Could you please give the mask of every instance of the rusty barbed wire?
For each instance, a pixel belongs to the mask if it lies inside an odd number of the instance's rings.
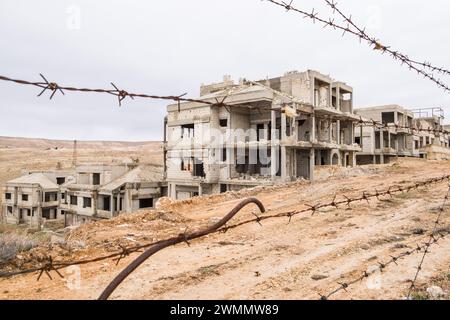
[[[261,204],[260,211],[266,212],[262,210],[263,206],[258,199],[252,198],[244,199],[224,218],[219,221],[224,223],[218,228],[209,227],[204,230],[188,233],[186,228],[184,233],[178,235],[178,236],[149,243],[127,247],[123,246],[119,246],[119,251],[110,254],[89,259],[74,261],[55,261],[49,257],[43,261],[36,261],[36,267],[10,272],[0,272],[0,278],[8,278],[14,276],[38,272],[40,277],[44,271],[51,280],[50,271],[56,271],[61,276],[58,271],[67,267],[77,265],[83,265],[111,259],[120,260],[129,255],[139,252],[143,249],[155,250],[155,248],[160,248],[158,251],[170,246],[180,243],[189,243],[189,240],[203,237],[207,235],[218,233],[225,233],[230,230],[246,225],[256,223],[262,226],[262,222],[270,219],[283,218],[288,218],[288,225],[293,217],[300,214],[310,212],[313,216],[321,209],[333,207],[338,208],[342,205],[349,207],[353,204],[359,202],[368,202],[373,199],[380,201],[380,197],[385,196],[392,197],[397,194],[417,190],[420,188],[447,180],[450,181],[450,173],[442,176],[428,179],[422,181],[412,182],[404,187],[397,184],[391,185],[385,191],[380,191],[374,188],[372,192],[364,191],[358,196],[352,197],[342,194],[343,200],[337,200],[336,194],[331,202],[323,204],[304,204],[304,209],[259,216],[255,214],[255,218],[250,219],[239,222],[233,225],[227,226],[227,222],[241,209],[246,205],[250,203]],[[31,263],[32,261],[26,262]]]
[[[180,102],[189,102],[205,104],[210,106],[223,107],[239,107],[242,105],[236,104],[228,104],[225,102],[228,96],[223,97],[222,100],[215,99],[215,102],[199,99],[185,98],[186,93],[178,96],[171,95],[167,96],[132,93],[131,93],[118,87],[113,83],[111,83],[114,89],[102,89],[82,88],[62,86],[54,82],[49,82],[44,75],[40,74],[44,82],[33,82],[26,80],[14,79],[0,75],[0,80],[26,85],[35,86],[44,89],[36,96],[41,97],[48,89],[51,93],[49,98],[52,99],[58,90],[62,95],[66,95],[64,91],[71,91],[87,93],[104,93],[113,95],[117,97],[119,106],[122,106],[122,102],[125,98],[129,97],[134,100],[135,97],[152,99],[169,100],[178,103],[178,107],[180,110]],[[437,134],[439,133],[450,134],[450,131],[444,130],[441,125],[441,129],[419,128],[412,126],[390,125],[375,121],[371,119],[370,121],[361,119],[358,121],[354,120],[360,125],[375,125],[380,128],[385,128],[394,127],[398,129],[405,129],[412,133],[417,132],[425,132]],[[266,107],[257,107],[258,110],[270,110],[278,111],[281,109]],[[321,118],[328,119],[334,118],[331,116],[317,117]],[[256,85],[256,82],[246,81],[252,85]]]
[[[340,10],[339,12],[345,17],[347,25],[345,26],[336,23],[334,19],[328,18],[328,20],[319,16],[315,9],[309,12],[299,9],[293,6],[293,0],[288,3],[283,1],[269,0],[262,0],[283,8],[288,12],[291,11],[301,14],[305,18],[309,18],[315,23],[316,21],[322,23],[326,27],[330,27],[336,30],[342,31],[342,37],[346,34],[350,34],[356,37],[361,41],[364,40],[375,50],[379,51],[383,54],[388,53],[396,60],[407,66],[411,70],[415,72],[419,75],[433,82],[440,88],[444,90],[444,92],[450,92],[450,87],[440,79],[436,78],[433,73],[430,73],[416,65],[418,65],[448,75],[449,71],[443,68],[434,67],[431,63],[421,63],[411,59],[406,55],[392,49],[382,44],[376,38],[372,38],[368,36],[364,29],[360,29],[352,20],[351,17],[346,17]],[[329,4],[333,4],[332,8],[337,8],[335,2]]]
[[[383,272],[388,266],[393,264],[398,265],[398,261],[402,259],[415,253],[419,253],[423,251],[424,253],[421,260],[419,265],[418,265],[416,274],[412,282],[408,295],[408,300],[410,297],[419,273],[422,267],[425,257],[429,251],[430,247],[446,237],[448,233],[437,233],[437,227],[439,224],[441,216],[444,211],[444,208],[449,196],[450,192],[450,184],[445,196],[443,205],[440,207],[440,211],[433,228],[430,232],[430,236],[428,241],[424,245],[419,245],[414,249],[408,250],[399,254],[395,256],[391,256],[391,259],[386,262],[378,262],[378,268],[373,268],[370,272],[364,271],[362,275],[348,282],[338,282],[339,287],[338,287],[325,295],[320,295],[320,300],[327,300],[334,295],[342,291],[347,291],[348,288],[353,285],[358,284],[378,271]]]
[[[406,55],[392,49],[388,46],[381,45],[378,40],[378,45],[375,49],[381,50],[385,50],[392,55],[394,59],[398,59],[402,61],[407,60],[411,63],[431,70],[431,71],[440,73],[446,75],[450,75],[450,71],[446,69],[441,67],[437,67],[433,66],[430,62],[421,62],[411,59]],[[345,14],[337,7],[338,3],[332,0],[324,0],[328,6],[330,6],[333,11],[333,13],[337,12],[341,17],[361,35],[361,38],[373,44],[373,37],[369,36],[366,32],[364,28],[359,27],[353,20],[351,15],[349,16]]]
[[[449,198],[450,192],[450,184],[449,187],[444,199],[442,206],[439,208],[439,212],[435,221],[433,229],[430,235],[430,237],[428,241],[425,245],[424,251],[420,262],[417,268],[416,272],[409,289],[408,295],[408,299],[412,298],[411,297],[412,292],[415,288],[416,282],[418,278],[419,274],[422,269],[423,264],[427,254],[429,253],[429,249],[431,245],[435,243],[435,239],[434,235],[436,234],[438,226],[439,226],[441,217],[445,209],[445,206]]]
[[[43,78],[44,82],[15,79],[0,75],[0,80],[25,85],[35,86],[44,89],[36,96],[41,97],[47,90],[51,92],[50,98],[51,100],[58,91],[65,96],[65,91],[88,93],[100,93],[113,95],[117,97],[119,106],[122,106],[122,101],[128,97],[134,100],[134,98],[144,98],[158,100],[169,100],[178,103],[178,107],[180,108],[180,102],[187,102],[198,103],[211,106],[224,107],[238,107],[241,105],[235,104],[228,104],[225,102],[228,97],[227,95],[220,101],[217,99],[213,102],[206,100],[200,99],[186,98],[187,92],[180,95],[154,95],[150,94],[134,93],[121,89],[111,82],[113,89],[104,89],[84,88],[64,86],[60,85],[55,82],[49,82],[42,74],[38,74]],[[261,110],[279,110],[273,108],[265,107],[256,107]]]

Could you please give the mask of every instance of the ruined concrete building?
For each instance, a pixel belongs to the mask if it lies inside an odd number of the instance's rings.
[[[77,225],[96,220],[114,217],[122,213],[129,213],[144,208],[153,208],[156,201],[161,195],[162,174],[160,174],[150,167],[142,166],[137,167],[135,164],[125,164],[121,165],[85,165],[77,166],[75,173],[75,179],[66,183],[61,186],[61,202],[60,207],[65,217],[65,225]]]
[[[168,184],[168,194],[170,198],[181,199],[206,194],[212,194],[260,185],[269,185],[301,179],[314,179],[314,166],[327,165],[353,166],[359,146],[354,143],[354,123],[360,119],[353,113],[353,91],[351,87],[342,82],[338,82],[327,76],[315,71],[309,70],[305,72],[290,72],[280,77],[254,82],[241,81],[236,84],[227,76],[222,83],[202,85],[200,89],[200,99],[216,105],[193,102],[169,105],[167,108],[168,114],[165,120],[165,177]],[[227,105],[216,104],[224,99]]]
[[[7,182],[2,202],[2,215],[5,222],[17,224],[27,223],[34,227],[40,227],[44,220],[64,220],[64,226],[77,225],[90,221],[114,217],[122,213],[129,213],[144,208],[152,208],[161,194],[162,174],[153,168],[142,165],[138,166],[134,164],[123,164],[121,165],[79,165],[74,170],[41,172],[25,172],[23,176]]]
[[[360,115],[362,119],[369,122],[373,120],[388,126],[383,128],[368,124],[360,126],[355,131],[356,142],[361,145],[362,151],[357,153],[357,165],[372,164],[378,164],[389,163],[393,159],[399,157],[419,157],[426,158],[431,153],[446,153],[446,150],[435,150],[440,147],[448,148],[450,144],[450,137],[442,124],[444,118],[444,114],[442,108],[431,108],[410,110],[397,105],[388,105],[355,109],[356,114]],[[425,129],[423,131],[413,130],[408,128],[421,129]]]

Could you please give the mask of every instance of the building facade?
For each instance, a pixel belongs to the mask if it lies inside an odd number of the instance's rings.
[[[40,227],[43,218],[51,220],[64,218],[59,210],[60,196],[59,190],[61,185],[71,176],[72,172],[68,171],[54,171],[50,172],[24,172],[22,176],[7,182],[4,188],[2,203],[2,213],[3,221],[12,224],[28,224],[32,227]]]
[[[213,103],[225,100],[226,105],[217,104],[213,105],[191,102],[171,105],[167,107],[168,114],[165,120],[165,141],[164,145],[165,171],[169,198],[182,199],[198,195],[211,194],[261,185],[270,185],[301,179],[314,179],[314,166],[327,165],[353,166],[356,162],[356,152],[361,149],[354,142],[354,125],[359,119],[353,112],[353,91],[351,87],[342,82],[336,82],[328,76],[309,70],[305,72],[290,72],[280,77],[254,82],[241,80],[236,84],[227,76],[222,83],[202,85],[200,89],[200,99]]]
[[[162,173],[150,166],[131,164],[123,164],[121,165],[79,165],[75,169],[66,171],[26,172],[20,177],[6,183],[2,197],[2,220],[7,223],[16,224],[28,224],[32,227],[40,228],[44,220],[63,220],[65,226],[78,225],[91,221],[110,218],[123,213],[130,213],[145,208],[153,208],[162,191]]]
[[[443,120],[443,110],[439,108],[409,110],[398,105],[385,105],[372,107],[355,109],[356,114],[358,114],[365,123],[357,127],[355,131],[356,142],[360,144],[362,151],[357,153],[357,164],[361,165],[368,164],[384,164],[389,162],[398,157],[419,157],[426,158],[430,152],[430,147],[434,146],[445,148],[449,148],[449,135],[442,124]],[[385,127],[369,124],[373,121],[377,123],[382,123]],[[432,114],[428,115],[429,110]]]

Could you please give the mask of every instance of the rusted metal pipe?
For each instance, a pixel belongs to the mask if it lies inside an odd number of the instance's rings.
[[[264,205],[257,198],[249,198],[242,201],[238,204],[222,219],[210,227],[194,232],[181,234],[177,236],[166,240],[151,247],[144,252],[133,261],[112,280],[99,297],[98,300],[107,300],[115,290],[133,271],[154,254],[168,247],[191,240],[202,237],[215,232],[222,227],[238,213],[242,209],[247,205],[253,203],[257,205],[261,213],[265,212]]]

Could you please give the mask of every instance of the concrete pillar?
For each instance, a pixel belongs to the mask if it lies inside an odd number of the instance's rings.
[[[333,123],[331,119],[328,122],[328,142],[330,142],[331,144],[332,140],[332,135]]]
[[[309,178],[312,182],[314,180],[314,176],[315,160],[315,152],[314,148],[312,148],[310,149],[309,164]]]
[[[120,193],[118,193],[116,199],[116,208],[118,214],[120,211]]]
[[[362,150],[364,146],[363,135],[363,125],[361,125],[360,128],[360,146]]]
[[[311,114],[311,130],[310,139],[313,144],[316,140],[316,125],[315,120],[316,122],[315,115],[313,114]]]
[[[336,109],[340,111],[341,110],[340,101],[340,88],[338,85],[336,88]]]
[[[383,152],[384,154],[383,148],[384,150],[384,134],[383,129],[380,129],[380,147],[381,151],[380,156],[380,164],[384,164],[384,156]]]
[[[329,86],[328,102],[328,107],[332,108],[332,83],[330,83]]]
[[[281,140],[285,140],[287,138],[286,131],[287,125],[287,121],[285,112],[282,112],[281,115]]]
[[[110,206],[111,218],[114,217],[114,193],[111,193],[110,198]]]
[[[280,163],[281,169],[281,176],[283,181],[286,181],[287,177],[287,151],[285,146],[281,146],[281,159]]]
[[[199,189],[198,193],[199,191],[199,196],[202,196],[203,194],[203,188],[201,184],[199,184],[199,186],[198,191]]]
[[[277,172],[277,166],[278,150],[277,145],[278,143],[276,125],[276,111],[272,109],[271,114],[271,173],[272,179],[275,179]]]
[[[340,144],[341,144],[341,124],[340,120],[337,120],[336,125],[336,131],[337,143]]]

